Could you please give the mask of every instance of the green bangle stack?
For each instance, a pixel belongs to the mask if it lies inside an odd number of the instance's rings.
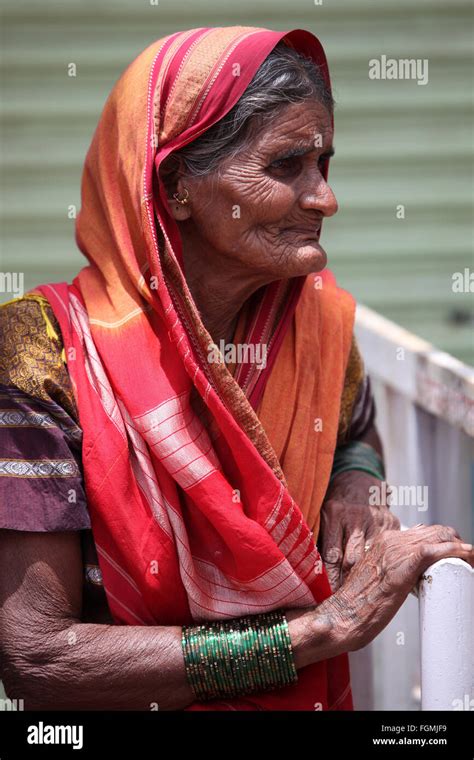
[[[338,447],[335,454],[331,476],[331,480],[337,475],[343,472],[351,470],[359,470],[369,474],[380,480],[385,480],[385,473],[383,461],[376,451],[371,446],[360,441],[354,441],[344,446]]]
[[[297,682],[297,674],[293,659],[288,623],[282,611],[274,612],[227,621],[218,621],[196,626],[184,626],[182,630],[182,644],[187,678],[196,698],[201,701],[227,697],[234,697],[259,691],[270,690]]]

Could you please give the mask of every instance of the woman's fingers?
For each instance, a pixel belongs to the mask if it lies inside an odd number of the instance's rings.
[[[427,563],[426,567],[441,559],[450,558],[459,558],[464,560],[474,567],[474,548],[471,544],[460,541],[448,541],[442,543],[429,545],[425,547],[424,558]]]
[[[322,510],[321,534],[322,539],[320,552],[326,569],[330,585],[333,592],[337,590],[341,584],[341,574],[344,551],[343,532],[343,524],[341,519],[339,519],[336,510]]]
[[[354,565],[358,561],[364,556],[366,542],[368,542],[368,536],[362,530],[354,530],[351,534],[345,545],[344,556],[342,564],[342,582],[344,582],[347,575],[351,570]]]
[[[410,532],[410,542],[413,546],[413,537],[418,547],[418,555],[420,559],[420,573],[425,571],[427,567],[442,559],[453,557],[463,559],[474,567],[474,552],[472,544],[463,541],[456,529],[450,526],[440,525],[434,525],[430,526],[417,526],[403,533],[404,537]]]
[[[398,567],[408,554],[413,558],[406,570],[414,585],[427,567],[442,558],[455,557],[463,559],[474,566],[474,553],[471,545],[463,542],[455,528],[444,525],[419,525],[402,532],[394,525],[381,530],[369,524],[367,530],[353,529],[344,545],[344,538],[342,530],[338,530],[333,523],[333,533],[329,547],[323,554],[323,558],[332,590],[336,592],[346,581],[347,577],[354,566],[367,555],[365,548],[369,546],[371,562],[375,561],[375,573],[378,578],[383,565]],[[410,579],[406,575],[404,583]],[[394,576],[395,588],[397,583]]]
[[[416,543],[441,543],[445,542],[458,541],[462,542],[462,539],[456,529],[450,526],[435,524],[437,525],[418,525],[405,531],[401,534],[408,539],[414,539]]]
[[[457,531],[454,527],[443,525],[434,525],[428,527],[431,528],[431,532],[434,536],[435,540],[442,542],[446,542],[451,541],[454,539],[461,540],[459,535]]]
[[[387,529],[396,530],[400,530],[401,524],[399,519],[387,508],[385,511],[385,523]]]
[[[375,536],[383,530],[400,530],[400,522],[396,516],[386,507],[372,507],[371,509],[372,520],[369,522],[367,532],[367,538]]]
[[[462,559],[474,567],[474,550],[471,544],[463,541],[453,527],[440,525],[428,526],[420,525],[402,532],[396,529],[383,530],[368,538],[367,531],[353,532],[348,539],[342,563],[343,570],[346,574],[362,548],[363,556],[361,561],[356,561],[352,571],[344,581],[344,585],[333,598],[338,612],[344,619],[349,633],[349,652],[364,646],[386,626],[428,567],[441,559],[452,557]],[[364,552],[365,544],[370,544],[369,550]]]
[[[341,584],[341,568],[343,556],[341,547],[332,546],[324,554],[323,559],[330,585],[333,592],[337,591]]]

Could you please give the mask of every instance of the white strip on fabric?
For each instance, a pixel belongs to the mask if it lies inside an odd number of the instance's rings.
[[[140,597],[142,596],[141,592],[134,580],[108,553],[106,550],[95,541],[95,545],[97,550],[98,555],[102,556],[111,566],[131,587]]]
[[[95,325],[100,326],[106,329],[114,329],[122,326],[135,317],[144,313],[152,311],[152,306],[148,306],[143,308],[137,308],[120,319],[114,322],[108,322],[101,320],[93,318],[89,318],[89,323]]]
[[[90,382],[100,399],[106,414],[116,427],[122,438],[126,439],[126,431],[115,397],[91,335],[87,313],[77,297],[71,294],[69,311],[72,324],[83,344],[85,367]]]
[[[126,426],[130,444],[129,449],[132,467],[139,486],[145,498],[156,521],[172,541],[173,539],[171,526],[163,500],[161,491],[148,450],[147,444],[133,426],[133,422],[123,403],[119,401],[119,406]]]
[[[187,489],[201,481],[212,473],[221,469],[207,432],[200,420],[194,413],[189,402],[189,393],[186,392],[165,401],[155,408],[134,418],[132,425],[141,434],[163,465],[183,489]]]

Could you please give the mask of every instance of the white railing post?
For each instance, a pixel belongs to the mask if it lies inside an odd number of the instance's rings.
[[[419,601],[421,648],[421,710],[474,710],[474,664],[473,659],[474,637],[474,571],[468,563],[456,558],[442,559],[429,567],[420,580],[419,589]]]

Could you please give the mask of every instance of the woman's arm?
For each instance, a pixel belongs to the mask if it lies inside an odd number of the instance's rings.
[[[2,657],[2,675],[9,697],[23,699],[27,709],[126,709],[147,710],[156,705],[160,710],[182,709],[195,700],[186,680],[179,626],[155,627],[112,626],[81,623],[81,558],[78,534],[20,534],[3,530],[0,534],[0,603],[0,646]],[[426,568],[443,557],[458,557],[474,565],[473,545],[464,544],[453,529],[445,526],[426,526],[404,531],[384,531],[354,567],[343,587],[317,607],[301,611],[292,609],[286,613],[297,668],[365,646],[387,625]]]
[[[181,709],[196,700],[186,678],[182,651],[180,626],[121,626],[81,623],[82,593],[82,562],[79,533],[26,533],[14,531],[0,531],[0,645],[2,668],[1,676],[9,697],[24,699],[26,709],[123,709],[150,710],[154,704],[161,710]],[[329,611],[315,620],[314,610],[297,611],[287,614],[296,668],[336,655],[333,621]]]

